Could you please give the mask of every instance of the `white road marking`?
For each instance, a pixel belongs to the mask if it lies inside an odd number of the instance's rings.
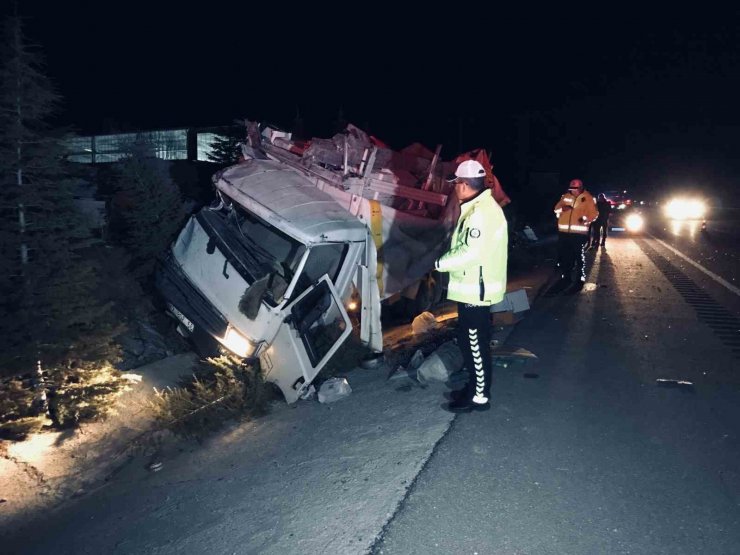
[[[650,235],[651,237],[660,243],[666,248],[692,265],[717,282],[725,287],[736,295],[740,296],[740,288],[733,285],[724,279],[688,257],[667,243],[651,234]]]

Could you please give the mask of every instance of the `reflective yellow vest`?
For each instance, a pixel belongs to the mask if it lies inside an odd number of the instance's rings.
[[[554,207],[554,211],[558,219],[558,232],[565,233],[588,234],[589,224],[598,217],[598,212],[595,200],[589,192],[584,190],[581,194],[576,197],[569,192],[565,193]]]
[[[452,236],[450,249],[435,262],[435,268],[441,272],[450,272],[447,298],[455,301],[482,306],[498,303],[503,299],[506,288],[506,278],[508,246],[508,235],[506,219],[501,208],[493,198],[490,189],[486,188],[475,197],[461,204],[461,212]]]

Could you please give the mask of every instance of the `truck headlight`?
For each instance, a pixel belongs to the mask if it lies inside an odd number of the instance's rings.
[[[644,220],[642,216],[638,214],[631,214],[626,218],[625,225],[627,230],[632,232],[636,232],[642,229],[644,225]]]
[[[252,343],[243,335],[233,328],[229,326],[223,338],[218,340],[228,349],[238,356],[245,357],[251,353],[253,349]]]

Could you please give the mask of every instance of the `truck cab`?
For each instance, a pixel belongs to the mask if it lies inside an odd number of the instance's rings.
[[[358,285],[358,267],[365,267],[369,238],[366,226],[343,208],[329,195],[306,182],[304,177],[274,160],[250,160],[226,170],[215,177],[219,201],[192,216],[161,261],[157,273],[157,285],[166,301],[169,313],[179,321],[178,330],[214,353],[224,349],[244,358],[259,359],[267,380],[277,384],[289,403],[297,400],[321,369],[351,333],[352,325],[345,307]]]

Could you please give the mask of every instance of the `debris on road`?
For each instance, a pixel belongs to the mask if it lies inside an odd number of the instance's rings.
[[[422,313],[415,317],[412,323],[412,331],[414,335],[420,335],[436,329],[437,323],[435,316],[431,313],[427,311]]]
[[[408,377],[408,373],[406,371],[405,367],[401,365],[398,365],[388,373],[386,380],[391,380],[404,377]]]
[[[327,380],[323,383],[319,389],[318,396],[318,401],[321,403],[331,403],[340,400],[349,396],[352,390],[346,378],[335,377]]]
[[[408,364],[409,369],[413,370],[417,369],[421,366],[424,361],[424,355],[421,349],[417,349],[417,350],[412,357]]]
[[[163,466],[163,462],[152,462],[148,467],[149,470],[153,472],[157,472],[161,470]]]
[[[303,400],[309,400],[314,398],[316,394],[316,390],[314,386],[310,385],[300,397]]]
[[[678,388],[685,389],[693,391],[694,386],[693,382],[688,381],[684,380],[671,379],[658,378],[656,381],[656,385],[660,387],[674,388]]]
[[[361,368],[366,369],[376,369],[381,367],[386,364],[385,358],[383,353],[372,353],[372,354],[365,356],[360,360],[359,364]]]
[[[523,348],[517,348],[513,349],[494,349],[492,352],[494,366],[506,368],[511,365],[516,364],[521,364],[529,360],[538,360],[538,358],[535,354],[528,350]]]
[[[504,348],[495,349],[492,353],[494,357],[499,358],[511,358],[534,359],[538,359],[537,355],[528,350],[524,348],[519,347],[514,349],[502,349]]]
[[[531,241],[535,242],[539,240],[535,233],[531,228],[531,227],[527,225],[527,226],[524,227],[523,232],[526,238]]]
[[[444,382],[448,381],[451,375],[461,369],[463,365],[463,360],[461,351],[454,341],[449,341],[442,345],[428,356],[418,368],[416,376],[418,381],[423,384],[429,381],[439,381]]]

